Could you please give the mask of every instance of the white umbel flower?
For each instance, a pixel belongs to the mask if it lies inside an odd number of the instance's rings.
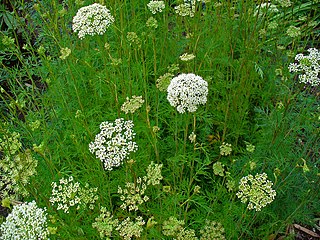
[[[72,28],[74,32],[78,32],[78,36],[81,40],[82,39],[87,35],[100,35],[104,34],[107,28],[114,22],[114,18],[110,13],[110,12],[105,6],[95,3],[94,4],[84,7],[80,8],[77,13],[75,17],[74,15]]]
[[[24,203],[20,205],[15,205],[11,213],[7,217],[5,222],[0,225],[0,239],[4,240],[21,239],[35,240],[48,239],[49,232],[47,228],[47,218],[46,214],[45,209],[38,208],[35,201],[33,201],[28,203]]]
[[[295,72],[300,73],[298,77],[300,83],[310,84],[312,86],[316,86],[320,85],[320,80],[319,76],[320,70],[320,53],[318,49],[314,48],[310,48],[309,50],[308,48],[309,55],[306,56],[302,54],[301,53],[296,55],[295,60],[299,63],[290,63],[289,67],[288,67],[290,72]]]
[[[94,142],[89,143],[89,149],[91,153],[95,153],[96,157],[100,159],[104,163],[104,167],[106,170],[110,170],[121,165],[125,159],[129,157],[130,152],[135,152],[138,148],[137,144],[133,140],[135,136],[133,129],[134,124],[131,120],[125,121],[121,118],[115,120],[115,122],[102,122],[100,125],[101,133],[97,134]]]
[[[186,111],[191,112],[195,112],[200,104],[205,104],[207,100],[208,90],[208,83],[199,76],[192,73],[187,74],[183,73],[171,79],[170,84],[167,89],[168,94],[167,98],[171,106],[176,107],[179,113],[183,113]]]

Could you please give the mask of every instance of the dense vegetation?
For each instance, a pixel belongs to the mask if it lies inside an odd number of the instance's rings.
[[[5,0],[0,5],[0,110],[0,198],[2,202],[0,225],[0,239],[49,239],[273,239],[311,239],[319,234],[320,204],[319,178],[320,140],[319,68],[320,59],[319,44],[320,28],[319,0],[280,0],[264,1],[226,0],[147,1],[107,0]]]

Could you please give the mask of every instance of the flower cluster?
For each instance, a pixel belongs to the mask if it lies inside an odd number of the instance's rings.
[[[101,239],[102,238],[106,237],[108,240],[111,236],[112,238],[112,232],[119,222],[118,219],[113,219],[113,215],[111,215],[110,211],[109,213],[105,207],[101,207],[100,211],[100,215],[96,218],[95,217],[95,221],[92,225],[92,227],[97,229],[100,234]]]
[[[52,182],[52,194],[49,201],[54,204],[57,204],[57,210],[62,209],[65,213],[69,213],[69,209],[74,207],[78,210],[81,208],[85,209],[88,204],[90,209],[93,209],[95,201],[99,198],[97,194],[96,196],[97,188],[89,188],[88,184],[85,185],[85,187],[81,187],[79,182],[74,182],[72,175],[67,179],[61,178],[58,183],[56,182]]]
[[[159,90],[163,92],[164,90],[165,92],[170,84],[171,80],[174,75],[175,74],[169,73],[165,73],[165,74],[159,77],[156,81],[156,86]]]
[[[38,208],[35,201],[33,201],[28,203],[24,203],[20,205],[15,205],[11,213],[7,217],[5,222],[0,225],[0,235],[2,240],[23,239],[34,240],[48,239],[49,232],[47,226],[47,217],[44,209]]]
[[[134,45],[139,47],[140,49],[141,45],[141,41],[137,34],[134,32],[128,32],[127,35],[127,39],[130,43],[130,45]]]
[[[7,155],[13,155],[17,152],[18,152],[22,145],[20,141],[20,134],[16,132],[14,132],[12,133],[7,130],[6,130],[4,135],[3,138],[0,138],[0,151],[2,151]]]
[[[147,185],[151,185],[150,184],[154,186],[160,184],[160,182],[163,178],[162,173],[161,175],[161,170],[163,165],[161,164],[156,164],[153,162],[151,162],[146,171],[147,171],[147,176],[144,176],[143,178]]]
[[[237,195],[237,197],[241,199],[241,202],[246,203],[248,202],[248,209],[255,209],[256,211],[260,211],[262,207],[265,207],[266,205],[271,203],[274,199],[276,195],[276,192],[272,188],[273,183],[271,181],[267,180],[267,175],[268,174],[264,173],[262,174],[256,174],[254,178],[252,175],[250,175],[246,176],[241,179],[239,184],[239,190],[236,195]]]
[[[245,141],[246,146],[246,150],[251,153],[253,153],[255,150],[255,146],[254,145],[250,143]]]
[[[179,220],[175,217],[171,216],[168,220],[164,221],[162,227],[162,233],[166,236],[176,236],[179,232],[183,230],[183,228],[184,224],[185,224],[183,220]]]
[[[97,3],[93,4],[85,7],[80,8],[77,13],[75,17],[74,15],[72,28],[74,32],[78,32],[78,36],[81,40],[82,39],[87,35],[94,35],[98,34],[100,35],[104,34],[106,30],[114,21],[114,17],[111,15],[109,10],[104,6]]]
[[[126,240],[131,240],[133,236],[134,237],[140,237],[142,230],[143,232],[143,227],[141,226],[145,225],[145,222],[141,216],[136,217],[134,222],[128,217],[122,221],[121,222],[117,219],[113,219],[113,217],[110,212],[108,212],[104,206],[103,208],[102,206],[100,215],[95,219],[97,221],[92,224],[92,226],[98,230],[101,238],[111,239],[113,231],[117,231],[122,238]]]
[[[144,99],[143,101],[142,96],[132,96],[132,97],[130,100],[127,96],[126,100],[121,107],[121,111],[125,112],[127,115],[129,112],[133,114],[136,110],[140,108],[144,102]]]
[[[183,73],[172,79],[167,89],[168,94],[167,98],[171,106],[176,107],[179,113],[183,113],[187,110],[189,112],[195,112],[199,104],[205,104],[207,100],[208,90],[208,83],[199,76],[192,73],[187,74]]]
[[[194,59],[196,57],[194,56],[196,55],[192,54],[185,53],[183,54],[179,57],[181,61],[190,61]]]
[[[188,139],[192,142],[190,143],[195,143],[196,141],[196,134],[193,132],[191,132],[191,133],[188,138],[190,138]]]
[[[289,67],[289,71],[294,72],[303,73],[298,76],[300,83],[310,84],[312,86],[318,86],[320,83],[319,73],[320,71],[320,52],[315,48],[311,48],[309,49],[308,50],[309,54],[308,56],[304,56],[304,55],[300,53],[295,56],[295,60],[299,62],[297,63],[290,63]]]
[[[175,12],[179,15],[185,17],[183,16],[188,16],[193,17],[195,13],[196,8],[195,6],[195,2],[191,3],[185,3],[179,4],[179,5],[175,7]]]
[[[123,203],[120,207],[124,210],[128,209],[130,211],[134,210],[135,211],[139,210],[139,205],[140,205],[149,200],[149,197],[145,195],[144,194],[147,187],[147,186],[143,180],[142,182],[142,178],[138,177],[136,181],[136,183],[128,182],[127,181],[126,186],[123,190],[119,185],[118,188],[118,194],[120,194],[120,199]]]
[[[226,232],[221,224],[221,223],[213,221],[207,220],[206,219],[204,228],[200,230],[200,234],[201,234],[200,240],[224,240],[225,238],[224,233]]]
[[[185,228],[183,229],[179,232],[178,232],[176,236],[176,240],[198,240],[197,236],[196,238],[195,230],[191,229],[187,229]]]
[[[220,176],[224,176],[224,170],[225,172],[224,167],[224,165],[220,162],[219,161],[213,164],[213,170],[214,174]]]
[[[277,0],[277,3],[282,7],[290,7],[292,4],[293,3],[289,0]]]
[[[115,120],[115,122],[102,122],[100,125],[101,133],[97,134],[94,142],[89,143],[89,149],[91,153],[95,153],[96,157],[100,159],[104,164],[104,168],[107,170],[111,170],[115,167],[120,166],[124,160],[128,158],[130,153],[136,151],[138,147],[136,143],[133,140],[135,133],[133,130],[134,123],[131,120],[125,121],[121,118]]]
[[[162,12],[162,11],[165,7],[164,1],[157,1],[151,0],[153,1],[150,1],[147,5],[149,9],[152,13],[152,14],[156,14],[158,12]]]
[[[148,19],[146,23],[146,25],[147,27],[156,29],[158,27],[158,23],[156,19],[152,17],[148,18]]]
[[[297,37],[302,34],[301,33],[301,32],[299,27],[291,26],[290,25],[286,32],[288,36],[292,37],[293,38]]]
[[[7,155],[2,159],[0,161],[0,171],[1,175],[0,182],[0,198],[5,199],[3,198],[16,199],[20,196],[26,196],[29,194],[25,188],[29,183],[31,177],[37,173],[36,168],[38,164],[37,160],[33,158],[31,150],[27,149],[24,153],[20,153],[13,156]]]
[[[71,50],[70,49],[66,47],[67,48],[61,48],[60,50],[61,56],[59,58],[63,60],[64,60],[71,54]]]
[[[254,11],[254,15],[255,17],[258,13],[259,15],[257,16],[261,17],[268,13],[277,13],[280,11],[277,8],[277,6],[271,3],[263,3],[259,4],[256,8],[255,13]]]
[[[147,186],[151,185],[156,186],[154,185],[159,185],[161,180],[163,179],[161,172],[162,164],[156,164],[153,162],[151,162],[147,169],[147,175],[143,177],[138,177],[136,181],[134,182],[128,182],[127,181],[126,186],[123,190],[119,185],[118,188],[118,194],[120,194],[120,199],[123,203],[120,207],[124,210],[128,209],[130,211],[135,211],[139,210],[139,206],[150,199],[149,198],[148,196],[144,195],[147,188]]]
[[[228,143],[223,142],[221,146],[219,147],[220,149],[220,155],[224,155],[226,156],[231,154],[232,150],[232,145]]]
[[[139,238],[143,229],[143,227],[141,226],[145,225],[145,222],[141,216],[135,218],[135,221],[130,221],[132,220],[128,217],[121,222],[119,224],[116,228],[116,229],[119,233],[120,236],[125,240],[131,240],[133,236],[134,237]]]

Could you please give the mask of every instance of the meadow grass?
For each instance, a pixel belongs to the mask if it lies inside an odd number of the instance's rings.
[[[96,2],[107,8],[114,20],[102,35],[86,35],[81,39],[73,29],[73,18],[81,8],[96,3],[90,0],[55,0],[9,1],[1,4],[1,33],[0,54],[1,64],[0,183],[2,206],[13,214],[23,202],[34,202],[46,212],[43,236],[37,239],[135,239],[281,239],[294,239],[297,231],[292,226],[296,224],[319,230],[319,148],[319,130],[320,112],[318,84],[299,83],[298,73],[290,72],[288,68],[298,53],[308,54],[307,49],[319,47],[319,1],[248,1],[242,0],[214,1],[185,1],[188,15],[182,17],[177,11],[184,1],[164,1],[153,15],[148,5],[150,1],[102,0]],[[205,104],[198,104],[196,110],[182,113],[168,101],[168,85],[182,73],[193,73],[205,80],[208,86]],[[133,136],[120,128],[122,142],[117,138],[103,155],[111,154],[114,148],[130,148],[127,142],[136,142],[136,151],[125,150],[123,161],[115,160],[118,153],[109,158],[116,163],[108,170],[90,143],[101,141],[98,133],[104,134],[106,143],[115,135],[116,118],[128,124],[132,121]],[[0,239],[11,239],[8,232],[14,232],[14,227],[6,227],[6,214],[1,221]],[[99,127],[103,121],[109,124],[104,133]],[[314,69],[319,80],[319,65]],[[189,54],[189,59],[181,59],[184,53]],[[186,92],[187,86],[174,91]],[[200,85],[196,83],[191,92]]]

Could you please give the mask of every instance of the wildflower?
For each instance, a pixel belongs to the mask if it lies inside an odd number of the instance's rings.
[[[193,17],[195,13],[196,8],[195,7],[195,3],[182,3],[184,4],[179,4],[179,5],[175,7],[175,12],[179,15],[185,17],[183,16],[188,16]]]
[[[15,155],[5,155],[3,159],[0,159],[0,171],[1,175],[0,182],[0,198],[5,199],[3,198],[15,199],[21,196],[27,196],[29,194],[25,188],[29,183],[31,177],[37,173],[36,168],[38,164],[38,160],[34,159],[31,153],[31,150],[27,149],[25,152],[19,153]]]
[[[320,83],[319,73],[320,71],[320,54],[318,50],[319,49],[312,48],[308,49],[309,55],[307,56],[302,55],[304,54],[298,54],[295,56],[295,60],[299,62],[297,63],[290,63],[289,67],[288,67],[290,72],[294,72],[303,73],[298,76],[298,78],[300,83],[310,84],[312,86],[318,86]]]
[[[130,100],[127,96],[126,100],[121,107],[121,111],[125,112],[127,115],[129,112],[133,114],[136,110],[140,108],[144,102],[144,99],[143,101],[142,96],[135,96],[134,94]]]
[[[297,37],[302,34],[301,33],[301,32],[299,27],[291,26],[287,29],[287,35],[293,38]]]
[[[82,39],[87,35],[94,35],[98,34],[100,35],[104,34],[106,30],[114,21],[114,17],[111,15],[109,10],[104,6],[97,3],[95,3],[88,6],[80,8],[77,13],[75,17],[73,19],[73,23],[72,28],[74,32],[78,32],[78,36],[81,40]]]
[[[110,56],[111,61],[111,65],[113,66],[117,66],[121,64],[122,63],[122,59],[120,58],[116,59],[118,58],[113,58]]]
[[[223,142],[221,146],[219,147],[220,149],[220,155],[224,155],[226,156],[231,154],[232,150],[232,145],[228,143]]]
[[[147,226],[146,226],[148,229],[152,227],[158,223],[155,221],[154,220],[154,216],[152,216],[148,219],[147,224]]]
[[[224,166],[221,162],[217,162],[213,164],[213,171],[215,175],[224,176]]]
[[[259,12],[259,17],[263,17],[262,16],[268,13],[277,13],[280,11],[277,8],[277,6],[273,4],[269,3],[261,3],[261,4],[257,6],[255,11],[254,16],[256,16]]]
[[[169,73],[167,73],[159,77],[156,81],[156,86],[159,90],[163,92],[164,90],[165,92],[170,84],[171,80],[174,75],[175,74]]]
[[[20,205],[15,205],[11,213],[7,217],[5,221],[0,226],[0,234],[2,240],[23,239],[48,239],[49,232],[47,226],[47,218],[46,209],[38,208],[35,201],[33,201],[28,203],[24,203]]]
[[[275,21],[273,21],[268,24],[268,29],[276,29],[278,27],[278,23]]]
[[[71,51],[70,49],[66,47],[67,48],[61,48],[60,52],[61,54],[61,56],[59,58],[63,60],[64,60],[70,55]]]
[[[139,238],[140,237],[143,230],[142,226],[145,225],[145,221],[143,220],[141,216],[137,216],[139,217],[135,218],[135,222],[131,221],[129,217],[128,217],[121,222],[119,224],[116,228],[117,231],[119,231],[119,235],[125,240],[129,240],[133,237]]]
[[[176,237],[177,240],[198,240],[198,239],[195,234],[195,230],[191,229],[184,229],[186,228],[183,229],[179,232],[178,233]]]
[[[75,117],[75,118],[79,118],[83,117],[83,112],[82,111],[78,109],[76,112]]]
[[[172,216],[167,220],[163,222],[162,230],[163,228],[162,233],[166,236],[176,236],[179,232],[183,230],[183,225],[185,224],[183,220],[180,220],[180,221],[175,217]]]
[[[179,57],[181,61],[190,61],[194,59],[196,57],[194,56],[196,55],[192,54],[185,53],[183,54]]]
[[[252,161],[249,161],[249,166],[251,171],[255,169],[256,167],[256,162]]]
[[[130,211],[135,211],[139,210],[139,206],[150,199],[145,195],[144,194],[147,187],[146,183],[139,177],[135,183],[128,182],[127,181],[126,186],[123,190],[119,185],[118,188],[118,194],[120,194],[120,199],[123,203],[120,207],[124,210],[128,209]]]
[[[195,143],[196,141],[196,135],[193,131],[189,136],[189,141],[190,139],[191,143]]]
[[[236,195],[240,199],[242,203],[248,203],[247,209],[254,209],[257,211],[261,211],[261,208],[266,206],[266,205],[271,203],[274,199],[277,193],[271,188],[273,184],[271,181],[267,180],[267,173],[257,174],[254,177],[251,175],[246,176],[241,179],[239,183],[239,190]]]
[[[90,209],[94,209],[94,204],[98,197],[95,193],[97,192],[97,188],[89,188],[88,184],[85,185],[85,187],[81,187],[79,182],[74,182],[72,175],[67,179],[63,178],[59,180],[59,183],[55,182],[51,182],[52,188],[52,192],[51,196],[49,200],[52,203],[57,205],[57,210],[62,209],[65,213],[69,213],[70,208],[74,207],[78,210],[81,208],[85,209],[88,204]]]
[[[124,160],[128,158],[130,153],[136,151],[138,147],[136,143],[133,140],[135,136],[133,129],[134,123],[130,120],[126,121],[122,118],[118,118],[120,119],[116,119],[114,123],[106,121],[100,124],[101,133],[97,134],[94,142],[89,143],[89,149],[91,153],[95,153],[96,157],[100,159],[104,164],[104,168],[107,170],[111,170],[115,167],[120,166]]]
[[[109,239],[112,235],[112,232],[118,224],[119,223],[118,219],[113,219],[113,217],[110,212],[109,213],[105,207],[101,207],[100,211],[100,215],[96,218],[95,217],[95,221],[92,225],[92,227],[97,229],[99,233],[101,238],[105,238]]]
[[[152,184],[153,186],[156,185],[160,184],[160,182],[163,178],[163,176],[161,174],[161,170],[163,165],[161,164],[156,164],[153,162],[151,162],[147,169],[147,176],[145,178],[147,185],[148,185]]]
[[[156,19],[152,17],[151,17],[147,20],[146,25],[147,27],[156,29],[158,27],[158,23]]]
[[[10,37],[9,37],[5,35],[2,39],[2,44],[6,46],[13,46],[15,41],[14,38]]]
[[[200,230],[200,234],[201,234],[200,240],[224,240],[225,238],[224,233],[226,232],[221,224],[221,223],[213,221],[207,220],[206,219],[204,228]]]
[[[208,83],[199,76],[192,73],[186,74],[183,73],[175,77],[171,80],[170,84],[167,89],[168,94],[167,98],[171,106],[176,107],[179,113],[183,113],[187,110],[189,112],[195,112],[199,104],[205,104],[207,100],[208,88]]]
[[[140,39],[135,32],[128,32],[127,35],[127,39],[130,43],[130,45],[135,45],[139,47],[141,47],[141,41]]]
[[[158,12],[162,12],[162,10],[166,8],[165,7],[164,1],[157,1],[151,0],[153,1],[150,1],[147,5],[149,9],[152,13],[152,14],[156,14]]]
[[[31,122],[28,124],[31,129],[31,131],[34,131],[39,128],[41,123],[39,122],[41,121],[37,120],[33,122]]]
[[[45,55],[46,50],[45,49],[43,46],[40,46],[37,50],[38,54],[41,55]]]
[[[154,133],[158,133],[160,130],[161,129],[157,126],[153,126],[152,130]]]
[[[172,74],[179,70],[179,64],[171,64],[171,65],[167,67],[169,73],[173,73]]]
[[[163,192],[169,193],[171,190],[171,186],[163,186]]]
[[[110,45],[107,41],[104,45],[104,48],[107,50],[105,51],[109,51],[111,46]]]
[[[277,0],[277,3],[280,4],[281,7],[290,7],[292,4],[290,0]]]
[[[194,189],[193,193],[196,194],[200,193],[200,191],[201,187],[197,185],[194,187]]]
[[[4,152],[9,155],[13,155],[17,152],[18,152],[22,145],[20,141],[20,134],[16,132],[11,133],[7,130],[5,130],[5,134],[4,134],[3,138],[0,138],[0,150]]]
[[[228,177],[226,184],[226,186],[229,192],[233,191],[235,187],[235,181],[233,179],[229,178]]]
[[[245,141],[246,146],[246,150],[250,153],[253,153],[255,150],[255,146],[250,143]]]

